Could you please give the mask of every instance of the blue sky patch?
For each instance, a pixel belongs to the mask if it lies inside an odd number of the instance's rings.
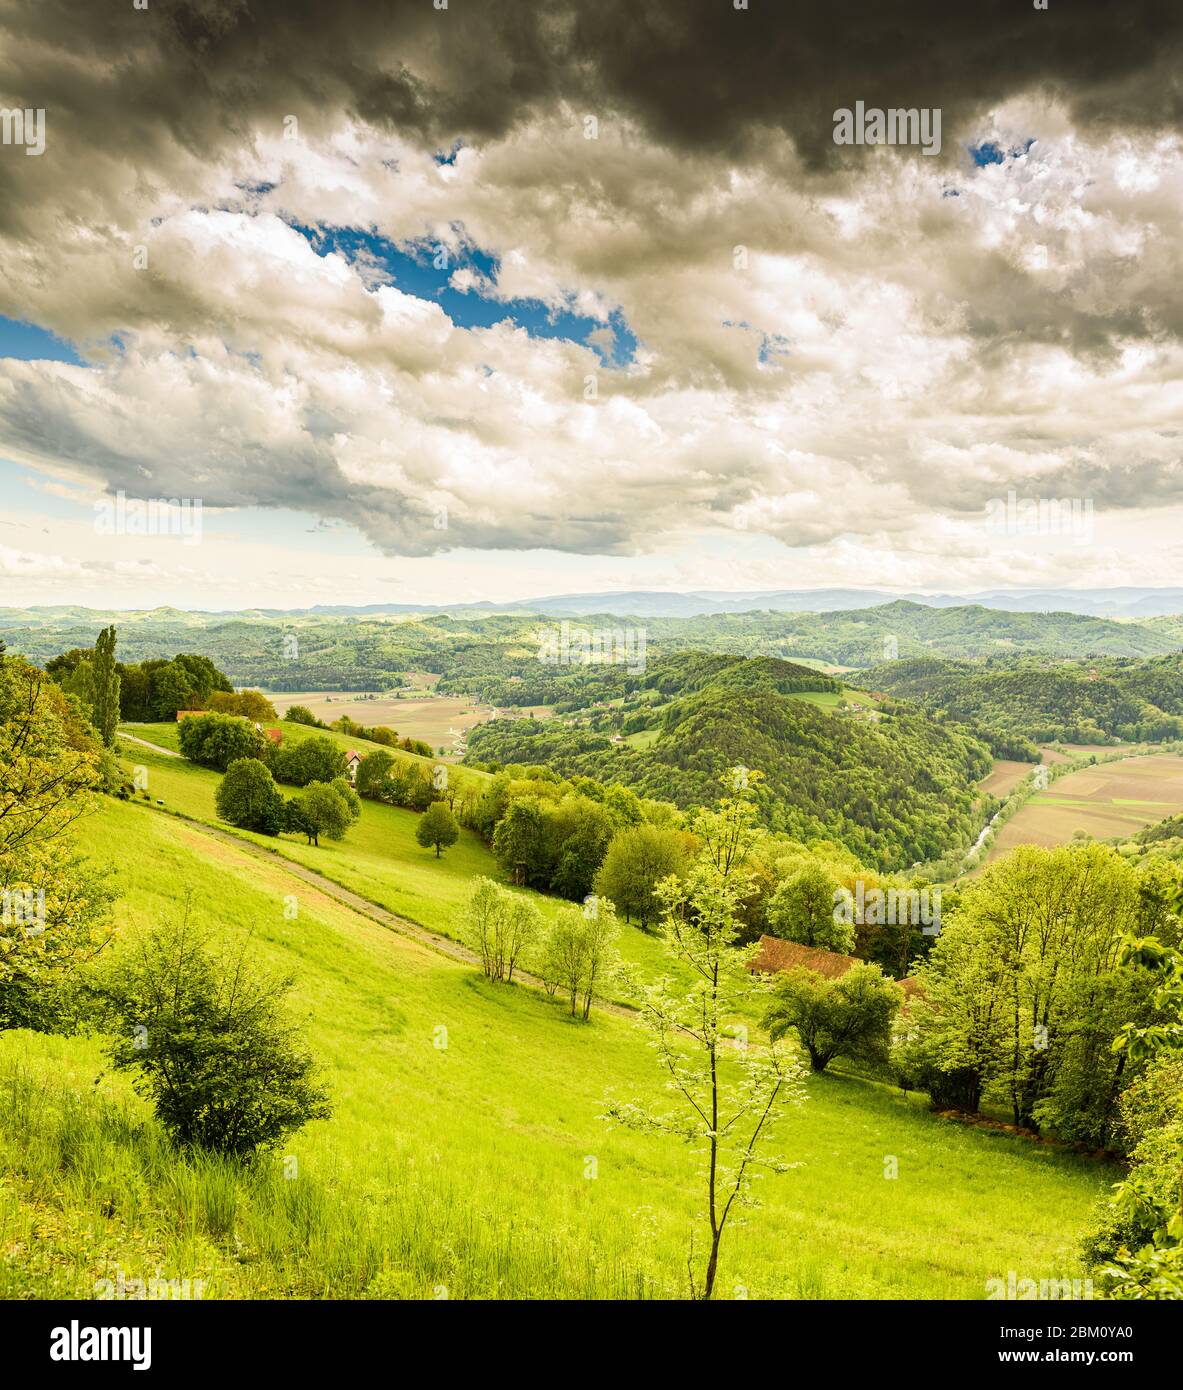
[[[23,360],[50,360],[66,362],[75,365],[83,365],[82,360],[69,343],[37,325],[0,316],[0,358],[13,358]]]
[[[722,327],[727,328],[736,328],[758,336],[757,360],[762,366],[781,365],[780,359],[789,355],[791,351],[788,339],[782,334],[760,330],[746,320],[722,320]]]
[[[780,365],[779,359],[790,354],[788,339],[779,333],[762,333],[761,338],[761,343],[758,353],[758,360],[761,365]]]
[[[455,325],[466,328],[487,328],[508,319],[533,337],[572,341],[594,350],[606,367],[625,367],[632,361],[638,341],[619,310],[612,311],[607,323],[566,308],[553,309],[535,298],[498,299],[478,288],[464,292],[451,287],[450,279],[457,269],[468,268],[491,290],[496,286],[500,265],[497,258],[461,237],[458,246],[445,248],[426,239],[402,245],[368,231],[350,227],[312,227],[292,223],[322,257],[335,252],[357,268],[369,284],[390,284],[407,294],[439,304]],[[611,343],[606,342],[606,330],[611,332]]]
[[[1005,156],[999,145],[993,142],[984,142],[980,144],[969,146],[969,153],[974,164],[978,167],[983,167],[1004,162]]]
[[[989,141],[969,145],[968,150],[973,164],[978,167],[1004,163],[1008,159],[1018,159],[1027,153],[1035,143],[1035,138],[1028,138],[1025,142],[1006,150],[996,142]]]

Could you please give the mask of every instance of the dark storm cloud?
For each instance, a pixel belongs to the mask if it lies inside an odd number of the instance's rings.
[[[242,138],[257,120],[296,112],[311,130],[343,109],[378,127],[441,141],[495,137],[555,99],[625,111],[675,147],[739,152],[753,127],[783,128],[812,163],[834,161],[833,111],[861,100],[869,106],[941,107],[946,133],[966,129],[980,110],[1029,89],[1059,97],[1080,123],[1133,127],[1175,125],[1180,120],[1183,10],[1174,0],[1052,0],[1046,12],[1023,0],[960,4],[944,0],[828,0],[808,4],[750,0],[750,9],[736,10],[730,0],[609,0],[571,5],[515,0],[488,6],[457,0],[436,11],[428,0],[385,4],[352,0],[152,0],[148,9],[67,0],[1,0],[0,17],[7,38],[0,66],[6,99],[53,110],[60,121],[88,128],[92,141],[149,162],[162,132],[202,157],[213,145]]]
[[[869,107],[935,107],[943,110],[945,132],[965,131],[979,111],[1022,92],[1037,90],[1064,100],[1077,122],[1136,127],[1178,124],[1183,111],[1179,75],[1183,30],[1183,9],[1169,0],[1116,4],[1103,0],[1051,4],[1046,12],[1035,10],[1029,0],[989,0],[973,4],[936,0],[829,0],[825,3],[780,5],[754,0],[746,11],[704,0],[590,6],[578,25],[578,42],[595,57],[598,80],[647,121],[652,133],[677,145],[711,148],[739,144],[750,125],[784,128],[811,163],[830,163],[839,152],[833,143],[833,112],[861,100]]]

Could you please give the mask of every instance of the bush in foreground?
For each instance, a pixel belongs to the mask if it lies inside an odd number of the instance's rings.
[[[104,976],[99,990],[113,1034],[105,1050],[115,1070],[132,1072],[134,1088],[151,1102],[158,1118],[174,1142],[242,1159],[274,1145],[310,1121],[331,1115],[327,1093],[316,1079],[314,1062],[282,1008],[293,979],[267,975],[248,963],[243,945],[235,954],[214,955],[207,939],[185,919],[140,935]]]

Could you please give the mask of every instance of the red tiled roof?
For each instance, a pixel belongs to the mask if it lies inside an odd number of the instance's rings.
[[[826,978],[838,979],[859,962],[856,958],[818,948],[814,948],[766,935],[762,935],[758,952],[749,963],[748,970],[772,973],[802,967],[812,970]]]
[[[767,935],[761,935],[759,951],[748,964],[748,970],[772,973],[803,967],[831,980],[840,978],[853,966],[862,963],[856,958],[818,948],[813,948]],[[896,981],[904,993],[904,1008],[914,996],[923,996],[924,988],[920,981],[910,976]]]

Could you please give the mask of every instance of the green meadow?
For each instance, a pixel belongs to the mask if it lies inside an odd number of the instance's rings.
[[[116,949],[187,906],[195,920],[234,940],[249,935],[252,955],[297,977],[293,1001],[334,1098],[335,1114],[302,1130],[282,1152],[242,1170],[220,1159],[183,1157],[170,1150],[144,1104],[103,1067],[97,1040],[3,1033],[0,1046],[0,1296],[89,1296],[100,1277],[202,1279],[204,1297],[684,1297],[689,1236],[701,1213],[700,1156],[658,1137],[610,1128],[601,1120],[606,1097],[660,1096],[653,1054],[632,1018],[601,1010],[579,1024],[537,989],[490,985],[474,970],[343,906],[289,872],[288,859],[367,884],[367,895],[452,932],[468,876],[493,868],[481,846],[467,837],[440,862],[413,845],[412,814],[369,804],[345,843],[310,850],[287,838],[267,861],[145,805],[107,801],[80,831],[85,851],[117,868]],[[1109,1168],[1055,1147],[934,1117],[918,1097],[838,1072],[810,1078],[806,1103],[786,1114],[778,1147],[795,1167],[758,1183],[762,1207],[725,1240],[720,1295],[759,1298],[983,1298],[987,1278],[1080,1276],[1075,1247],[1091,1207],[1117,1175]],[[212,820],[213,774],[151,754],[150,791],[172,809]]]
[[[437,859],[432,850],[420,847],[415,838],[418,813],[365,800],[361,817],[341,843],[322,839],[319,846],[306,845],[304,837],[292,834],[269,837],[231,827],[216,816],[215,795],[221,774],[119,739],[124,764],[146,770],[148,799],[163,801],[165,809],[223,829],[314,870],[393,913],[446,936],[457,938],[459,917],[477,876],[502,877],[497,860],[473,831],[461,828],[459,841]],[[619,944],[623,958],[651,979],[667,968],[655,935],[625,926]],[[528,892],[548,922],[568,902]],[[125,726],[127,731],[164,746],[154,731],[163,726]]]

